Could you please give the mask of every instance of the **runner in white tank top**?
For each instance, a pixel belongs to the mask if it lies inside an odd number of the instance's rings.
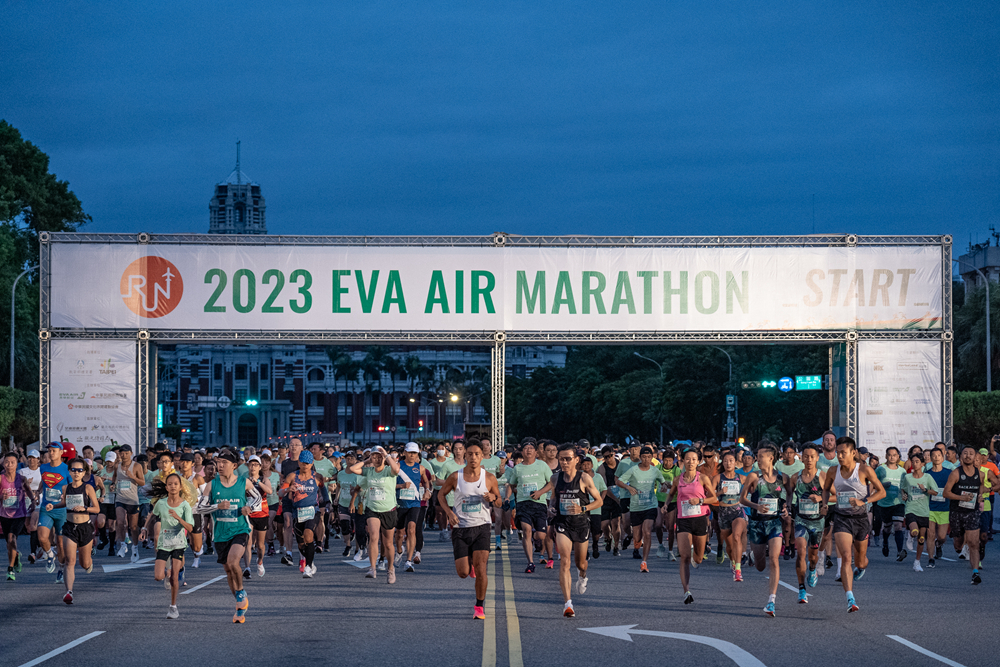
[[[487,589],[487,565],[490,551],[491,519],[491,506],[496,507],[500,506],[500,495],[496,476],[482,469],[483,447],[479,440],[472,439],[466,444],[465,467],[449,475],[438,492],[438,499],[453,530],[452,537],[456,571],[462,579],[472,575],[476,580],[476,604],[474,608],[474,619],[485,620],[484,602]],[[445,497],[454,490],[454,508],[448,507]]]

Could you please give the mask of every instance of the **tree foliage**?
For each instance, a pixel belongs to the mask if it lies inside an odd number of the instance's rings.
[[[1000,432],[1000,392],[966,392],[960,391],[954,393],[954,404],[955,442],[963,444],[971,444],[977,447],[987,447],[992,437]]]

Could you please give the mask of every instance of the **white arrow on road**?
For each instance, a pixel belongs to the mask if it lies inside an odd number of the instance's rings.
[[[146,558],[140,560],[135,563],[126,563],[118,565],[103,565],[102,568],[105,573],[109,573],[140,568],[148,566],[153,566],[155,563],[155,558]]]
[[[370,568],[370,561],[366,558],[361,561],[345,560],[341,562],[348,564],[360,569],[366,569]]]
[[[697,643],[713,647],[723,653],[732,660],[740,667],[766,667],[763,663],[751,654],[738,646],[726,641],[710,637],[688,634],[660,631],[636,630],[634,625],[613,626],[594,628],[580,628],[580,630],[609,637],[632,641],[631,635],[644,635],[675,639]]]

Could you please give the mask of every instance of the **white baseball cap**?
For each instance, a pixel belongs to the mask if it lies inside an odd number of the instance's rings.
[[[117,454],[113,451],[109,451],[106,456],[105,458],[105,462],[115,462],[117,459]]]
[[[419,453],[420,449],[418,444],[414,442],[408,442],[405,447],[405,452],[410,453],[410,452],[415,453]]]
[[[247,462],[247,463],[257,461],[255,462],[262,463],[260,457],[256,455],[251,455],[253,456],[250,456]]]
[[[32,457],[36,458],[40,458],[40,456],[38,450],[33,449],[28,452],[27,456],[30,458]]]

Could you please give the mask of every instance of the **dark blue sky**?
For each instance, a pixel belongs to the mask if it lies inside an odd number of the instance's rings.
[[[1000,15],[994,2],[788,3],[626,2],[467,3],[430,1],[386,3],[171,2],[137,9],[120,2],[5,3],[0,55],[0,114],[51,156],[56,176],[67,179],[94,219],[89,231],[205,232],[212,186],[233,170],[236,138],[243,140],[243,170],[263,186],[270,233],[345,234],[480,234],[498,230],[529,234],[811,234],[813,193],[817,232],[953,233],[959,250],[999,218]]]

